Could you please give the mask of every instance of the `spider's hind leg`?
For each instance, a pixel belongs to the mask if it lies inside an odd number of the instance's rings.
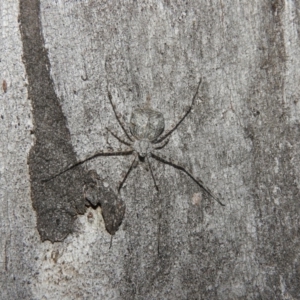
[[[121,120],[121,115],[118,113],[117,113],[115,104],[113,103],[112,96],[107,86],[107,91],[109,100],[114,112],[115,116],[123,131],[129,140],[132,142],[134,141],[133,137],[131,137],[130,132],[126,130],[126,126],[122,119]]]
[[[159,143],[155,145],[154,149],[157,150],[159,150],[163,148],[169,143],[170,139],[171,138],[167,138],[166,140]]]
[[[128,146],[132,146],[132,142],[128,142],[119,137],[114,131],[109,128],[106,128],[107,131],[120,142]]]
[[[198,94],[198,92],[201,86],[202,82],[202,77],[201,77],[199,82],[195,93],[192,99],[192,102],[190,106],[189,106],[184,114],[173,128],[168,131],[162,136],[155,141],[154,143],[156,144],[160,143],[164,140],[176,130],[180,124],[181,124],[191,111],[193,106],[195,102],[195,100]]]

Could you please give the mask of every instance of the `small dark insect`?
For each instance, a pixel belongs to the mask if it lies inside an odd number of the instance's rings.
[[[7,84],[6,80],[3,80],[2,84],[2,88],[5,94],[7,91]]]
[[[186,173],[192,180],[221,205],[224,206],[220,201],[204,184],[200,179],[196,179],[190,172],[180,165],[176,161],[168,160],[156,154],[156,151],[165,147],[168,143],[171,135],[178,127],[188,115],[191,111],[198,93],[202,80],[202,78],[199,82],[191,104],[186,111],[183,116],[173,128],[163,134],[165,125],[162,113],[148,108],[141,108],[135,109],[132,113],[128,131],[125,124],[117,112],[112,100],[112,95],[108,89],[108,97],[114,112],[116,118],[123,131],[126,136],[127,140],[121,138],[111,130],[107,128],[108,131],[120,142],[129,147],[129,149],[124,151],[108,152],[100,151],[85,159],[80,161],[73,165],[68,167],[48,180],[58,176],[75,167],[98,156],[123,156],[132,154],[134,158],[129,168],[119,186],[118,191],[120,191],[132,169],[139,162],[146,162],[149,167],[151,175],[153,179],[156,190],[159,190],[151,167],[150,158],[169,165]]]

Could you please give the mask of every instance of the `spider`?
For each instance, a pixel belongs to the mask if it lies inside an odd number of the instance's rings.
[[[128,170],[119,185],[118,190],[119,193],[132,169],[140,162],[147,163],[157,192],[159,189],[155,179],[150,161],[151,158],[180,170],[185,173],[199,186],[209,195],[221,205],[225,206],[204,184],[200,179],[196,179],[194,175],[176,162],[171,160],[168,160],[156,154],[156,150],[160,150],[166,146],[170,140],[170,136],[179,126],[190,113],[194,104],[200,87],[202,82],[202,77],[197,86],[196,91],[192,99],[192,102],[182,117],[175,126],[163,134],[165,126],[164,119],[162,113],[148,108],[138,108],[133,111],[131,117],[128,131],[124,122],[121,117],[117,112],[109,89],[107,89],[108,97],[115,116],[127,139],[121,138],[114,132],[110,129],[106,128],[119,142],[129,147],[129,150],[108,152],[102,151],[98,151],[91,156],[82,160],[81,160],[52,177],[51,179],[60,175],[87,161],[99,156],[124,156],[133,155],[134,158]]]

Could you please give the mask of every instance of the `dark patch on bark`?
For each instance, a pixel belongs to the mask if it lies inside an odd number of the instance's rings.
[[[115,234],[121,224],[124,217],[125,211],[125,204],[120,197],[109,188],[105,188],[103,183],[99,176],[95,170],[89,170],[87,178],[85,188],[85,197],[92,207],[101,206],[102,214],[105,224],[106,229],[111,235]]]
[[[53,80],[50,75],[50,64],[44,44],[40,19],[40,4],[38,0],[21,0],[19,20],[21,36],[23,44],[23,61],[25,65],[28,82],[28,98],[31,100],[34,126],[35,144],[30,151],[28,159],[29,170],[31,179],[31,194],[33,206],[37,213],[37,227],[42,240],[61,241],[73,230],[73,224],[77,214],[83,214],[85,210],[85,201],[83,194],[84,173],[83,168],[79,166],[71,171],[46,182],[42,181],[69,165],[76,163],[76,155],[71,144],[70,133],[67,127],[67,123],[54,88]]]

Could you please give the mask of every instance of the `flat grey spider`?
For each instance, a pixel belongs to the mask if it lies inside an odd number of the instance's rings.
[[[139,162],[146,162],[149,167],[151,175],[153,179],[156,190],[158,189],[149,158],[153,158],[158,161],[174,167],[184,172],[208,194],[221,205],[224,206],[216,196],[206,187],[200,179],[196,179],[191,173],[174,161],[165,159],[154,152],[163,148],[168,144],[171,135],[178,127],[188,115],[191,111],[198,93],[202,81],[202,77],[199,82],[191,104],[188,108],[183,116],[175,126],[164,134],[163,133],[165,125],[163,114],[148,108],[141,108],[135,109],[132,113],[128,131],[125,124],[117,112],[112,100],[112,95],[108,89],[108,97],[116,118],[128,140],[126,141],[118,136],[118,135],[108,128],[107,129],[118,141],[131,148],[124,151],[115,151],[109,152],[99,151],[87,158],[79,161],[75,164],[67,168],[52,178],[56,177],[61,174],[87,161],[99,156],[122,156],[134,154],[134,158],[129,168],[119,186],[118,191],[120,191],[133,167]]]

